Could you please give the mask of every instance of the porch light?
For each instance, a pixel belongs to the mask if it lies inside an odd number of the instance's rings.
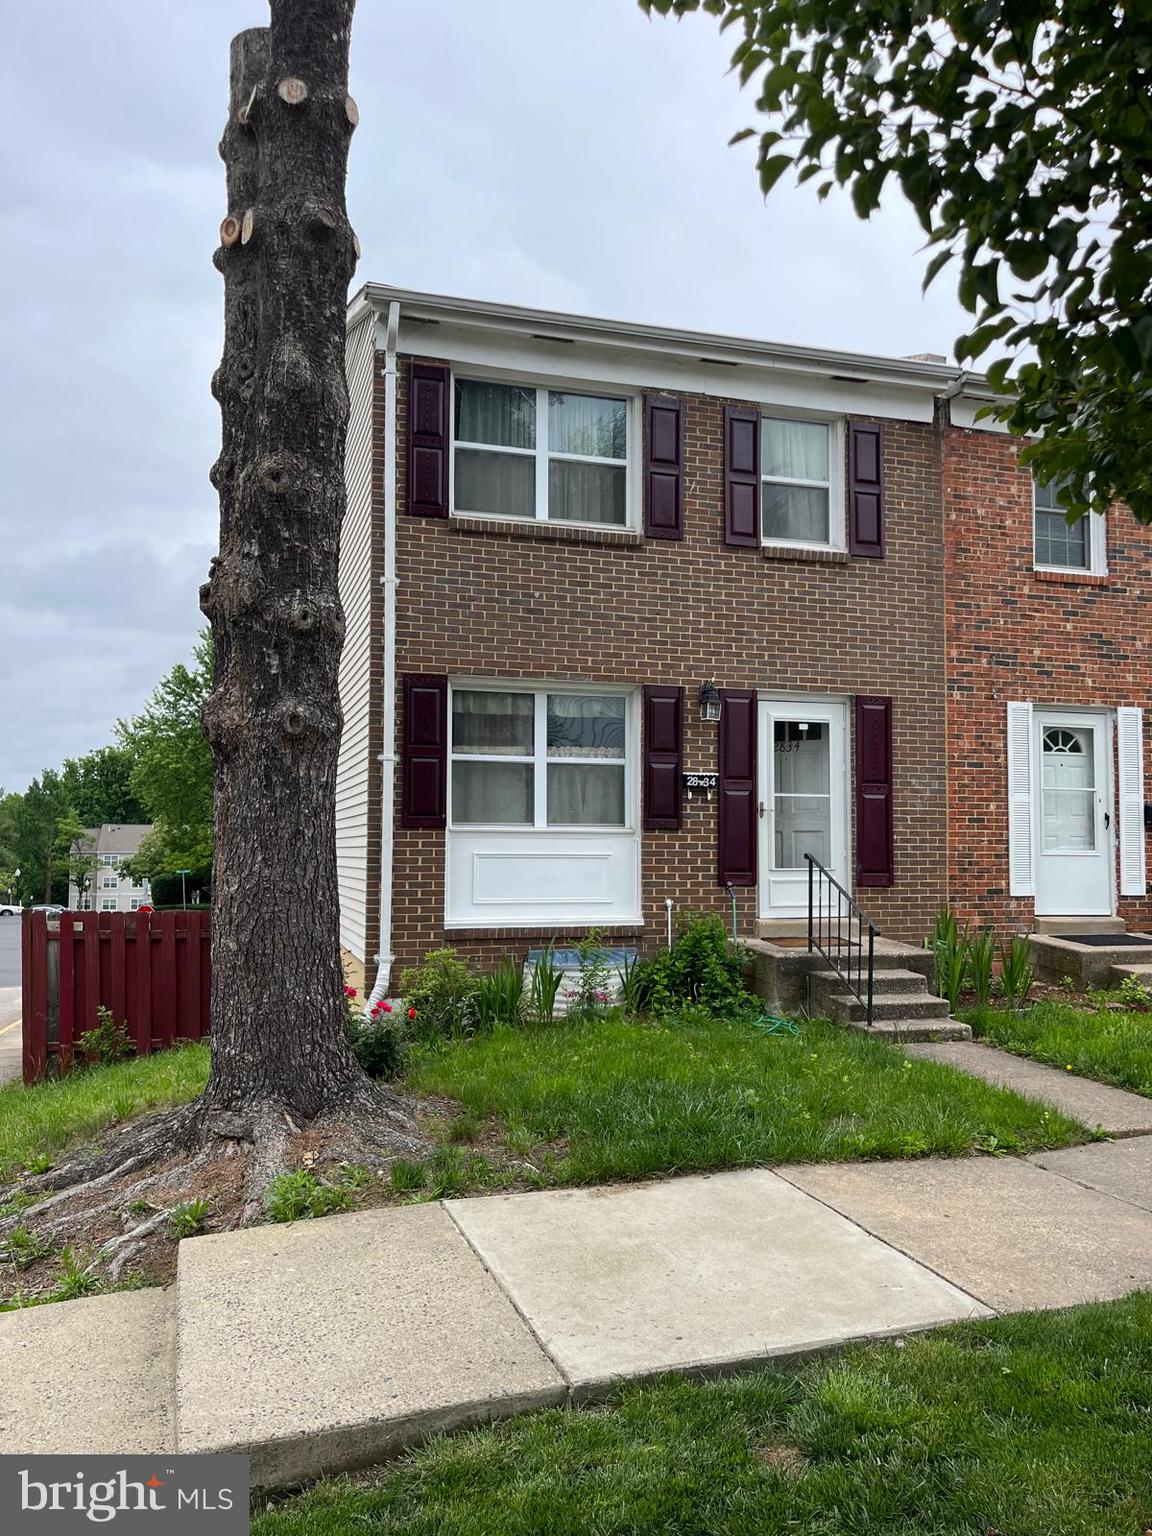
[[[719,693],[713,681],[707,681],[701,686],[699,694],[700,717],[703,722],[718,722],[721,717],[721,702]]]

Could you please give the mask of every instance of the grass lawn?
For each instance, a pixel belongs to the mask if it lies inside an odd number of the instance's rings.
[[[719,1168],[803,1161],[965,1154],[975,1149],[1020,1151],[1087,1140],[1090,1132],[1059,1112],[935,1063],[910,1059],[886,1044],[823,1023],[803,1022],[799,1036],[765,1036],[747,1025],[655,1026],[612,1015],[599,1020],[496,1033],[428,1048],[416,1057],[410,1075],[414,1088],[459,1100],[477,1117],[499,1117],[508,1147],[526,1152],[543,1141],[561,1145],[543,1183],[584,1183]]]
[[[435,1442],[362,1479],[327,1482],[255,1519],[253,1536],[400,1536],[800,1536],[1140,1536],[1152,1523],[1152,1297],[1145,1293],[1111,1304],[1014,1316],[847,1351],[833,1358],[706,1384],[671,1381],[622,1391],[607,1411],[553,1410]]]
[[[25,1089],[18,1081],[0,1088],[0,1183],[7,1180],[38,1159],[54,1158],[61,1150],[126,1119],[193,1098],[200,1092],[208,1075],[208,1047],[188,1046],[89,1071],[78,1072]]]
[[[980,1038],[1010,1051],[1094,1079],[1152,1096],[1152,1014],[1140,1012],[1112,1012],[1104,1002],[1095,1007],[1078,1000],[1076,1004],[1053,1001],[1042,1002],[1021,1013],[991,1008],[969,1010],[962,1015]]]

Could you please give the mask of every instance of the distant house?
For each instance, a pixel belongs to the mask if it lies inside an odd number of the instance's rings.
[[[106,824],[86,830],[85,838],[78,851],[89,859],[90,865],[86,888],[81,892],[74,878],[70,883],[68,905],[71,910],[134,912],[151,899],[149,881],[134,882],[122,869],[122,863],[137,853],[143,840],[153,829],[152,824]]]

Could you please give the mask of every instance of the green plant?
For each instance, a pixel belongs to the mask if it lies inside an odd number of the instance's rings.
[[[181,1239],[194,1236],[201,1232],[204,1228],[211,1203],[207,1197],[199,1197],[180,1202],[169,1211],[168,1223],[170,1234],[177,1239]]]
[[[1016,934],[1008,944],[1001,947],[1000,979],[1004,997],[1010,1008],[1019,1008],[1027,999],[1035,978],[1034,968],[1031,962],[1030,940],[1026,934]]]
[[[430,1199],[453,1198],[490,1185],[493,1179],[494,1171],[489,1161],[481,1154],[463,1151],[454,1145],[438,1147],[428,1162],[426,1170],[427,1194]]]
[[[80,1052],[89,1059],[94,1058],[100,1066],[109,1066],[124,1060],[135,1053],[135,1045],[125,1025],[117,1021],[109,1009],[100,1005],[97,1009],[98,1022],[95,1028],[85,1031],[79,1036],[78,1045]]]
[[[0,1256],[19,1271],[23,1271],[52,1251],[52,1244],[46,1239],[34,1233],[23,1223],[15,1227],[7,1234]]]
[[[932,933],[926,944],[933,954],[934,967],[933,988],[938,996],[946,998],[954,1011],[964,988],[968,972],[967,935],[961,929],[951,907],[944,903],[938,907],[935,914]]]
[[[1074,992],[1077,986],[1076,979],[1071,975],[1065,974],[1060,979],[1058,984],[1061,990],[1068,992]]]
[[[471,965],[461,959],[450,946],[428,952],[421,966],[403,970],[400,980],[400,990],[407,1008],[416,1010],[411,1025],[412,1033],[420,1039],[429,1040],[444,1036],[450,1037],[466,1033],[471,1025],[470,1001],[479,983],[479,977]]]
[[[550,946],[533,964],[529,993],[528,1010],[533,1019],[541,1023],[550,1022],[555,1014],[556,1001],[564,973],[554,967],[554,949]]]
[[[299,1169],[279,1175],[270,1182],[265,1193],[265,1203],[268,1220],[273,1223],[282,1223],[327,1215],[333,1212],[351,1209],[353,1202],[353,1189],[342,1173],[332,1180],[323,1179],[310,1169]]]
[[[568,1014],[574,1017],[601,1013],[610,1004],[610,968],[604,949],[604,937],[601,929],[593,929],[574,944],[578,957],[578,980],[575,986],[567,988]]]
[[[1118,997],[1126,1006],[1138,1010],[1147,1010],[1152,1004],[1152,989],[1143,983],[1135,976],[1127,975],[1122,980],[1118,989]]]
[[[488,1032],[497,1027],[515,1027],[520,1021],[523,1004],[523,974],[521,969],[512,959],[504,959],[496,970],[480,977],[469,1003],[472,1021],[477,1031]]]
[[[747,964],[745,952],[731,945],[722,920],[717,914],[688,914],[685,918],[672,947],[659,952],[636,980],[637,990],[646,995],[647,1003],[654,1015],[661,1018],[679,1013],[687,1005],[695,1005],[715,1015],[735,1016],[746,1012],[752,1000],[745,984]]]
[[[112,1105],[113,1113],[117,1122],[124,1122],[131,1118],[136,1108],[136,1100],[130,1095],[117,1095],[113,1100]]]
[[[27,1174],[35,1176],[49,1172],[55,1165],[53,1158],[45,1153],[32,1155],[25,1164],[24,1170]]]
[[[60,1259],[61,1267],[60,1275],[55,1285],[45,1298],[49,1301],[66,1301],[98,1293],[103,1287],[90,1262],[86,1263],[72,1247],[66,1246],[61,1251]]]
[[[359,1013],[349,1015],[349,1036],[354,1054],[363,1070],[372,1078],[391,1079],[399,1075],[403,1069],[407,1050],[407,1038],[403,1020],[399,1018],[387,1002],[374,1005],[367,1020]]]
[[[398,1194],[407,1194],[420,1190],[424,1185],[427,1169],[423,1162],[413,1162],[403,1158],[395,1158],[390,1166],[390,1175],[393,1191]]]
[[[647,1009],[650,1003],[653,984],[653,972],[652,963],[635,957],[630,962],[627,958],[618,970],[620,1001],[626,1013],[633,1018],[641,1016]]]
[[[995,948],[995,941],[992,932],[978,930],[969,937],[967,947],[967,966],[968,982],[978,1006],[987,1006],[991,996]]]

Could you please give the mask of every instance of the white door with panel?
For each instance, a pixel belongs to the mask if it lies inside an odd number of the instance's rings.
[[[1033,718],[1033,841],[1036,863],[1036,915],[1111,915],[1115,909],[1115,898],[1110,717],[1061,711],[1036,711]]]
[[[765,919],[803,917],[808,910],[808,868],[804,854],[812,854],[845,889],[850,889],[848,865],[848,794],[847,709],[845,701],[816,697],[761,700],[759,717],[760,831],[759,864],[760,916]]]

